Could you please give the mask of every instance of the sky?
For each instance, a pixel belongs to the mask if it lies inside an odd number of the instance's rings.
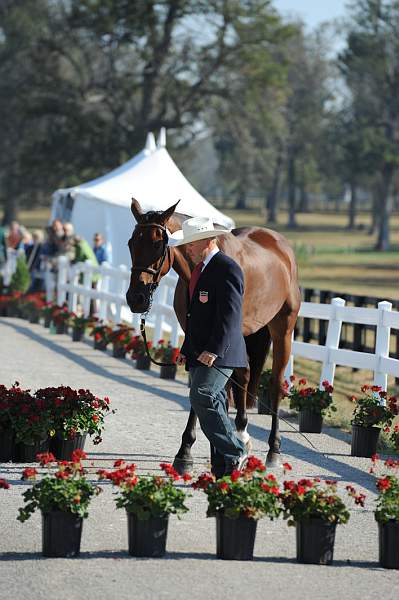
[[[273,4],[278,11],[284,16],[299,16],[311,30],[321,22],[345,16],[346,11],[346,6],[349,0],[274,0]]]

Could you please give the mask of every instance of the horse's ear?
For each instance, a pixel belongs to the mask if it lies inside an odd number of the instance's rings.
[[[143,215],[141,207],[139,203],[136,199],[132,198],[131,207],[131,211],[137,223],[141,222],[142,213]]]
[[[180,199],[179,199],[176,204],[175,204],[167,209],[161,214],[160,219],[161,223],[164,224],[166,223],[173,214],[174,213],[177,206],[180,201]]]

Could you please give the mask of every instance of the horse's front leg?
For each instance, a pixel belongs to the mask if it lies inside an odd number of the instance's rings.
[[[249,368],[235,368],[233,375],[234,380],[240,385],[236,385],[232,381],[232,387],[235,405],[236,405],[237,412],[235,420],[236,432],[237,437],[246,445],[248,451],[250,451],[252,447],[251,439],[247,431],[248,421],[248,417],[246,407],[246,401],[247,389],[250,377],[250,372]]]
[[[175,457],[173,465],[176,470],[180,475],[191,472],[193,465],[193,461],[191,452],[191,448],[196,440],[196,429],[197,417],[193,409],[191,407],[186,427],[182,435],[182,442],[178,452]]]
[[[270,404],[272,411],[272,425],[268,441],[269,445],[269,450],[267,456],[266,465],[270,467],[275,467],[280,465],[281,461],[280,457],[281,439],[278,414],[280,402],[284,394],[284,372],[291,354],[292,344],[292,333],[296,319],[296,313],[278,315],[269,325],[271,333],[273,346],[272,379],[269,389],[270,400]]]

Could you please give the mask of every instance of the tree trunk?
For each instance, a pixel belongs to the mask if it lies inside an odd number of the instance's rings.
[[[372,195],[371,219],[370,226],[368,231],[368,235],[374,235],[376,232],[378,227],[379,217],[380,194],[379,190],[376,186],[373,190]]]
[[[273,175],[272,186],[267,196],[266,202],[267,212],[267,223],[277,223],[277,205],[283,162],[283,156],[282,152],[279,152],[277,157],[274,171]]]
[[[390,216],[392,211],[393,199],[390,190],[393,172],[391,168],[386,170],[383,176],[381,202],[379,208],[379,220],[378,237],[375,249],[381,251],[387,251],[390,247]]]
[[[240,189],[238,193],[237,199],[235,207],[238,210],[245,210],[246,208],[246,194]]]
[[[357,189],[356,182],[352,181],[350,186],[351,190],[351,194],[350,201],[348,209],[348,215],[349,219],[348,222],[347,229],[351,230],[355,229],[355,225],[357,209]]]
[[[296,216],[296,208],[295,204],[296,196],[296,168],[294,155],[290,155],[288,161],[288,183],[288,222],[287,224],[288,228],[293,229],[297,227]]]
[[[302,181],[300,187],[299,193],[300,193],[299,199],[299,203],[298,212],[304,213],[308,213],[309,211],[309,196],[306,190],[306,186],[304,181]]]

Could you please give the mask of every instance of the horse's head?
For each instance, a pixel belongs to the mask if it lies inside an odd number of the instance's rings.
[[[137,224],[128,243],[132,263],[130,283],[126,295],[127,304],[133,313],[144,313],[150,308],[152,295],[161,279],[171,268],[173,261],[172,249],[168,247],[168,237],[166,225],[175,210],[177,203],[164,211],[153,211],[143,214],[140,205],[136,200],[132,198],[131,210]]]

